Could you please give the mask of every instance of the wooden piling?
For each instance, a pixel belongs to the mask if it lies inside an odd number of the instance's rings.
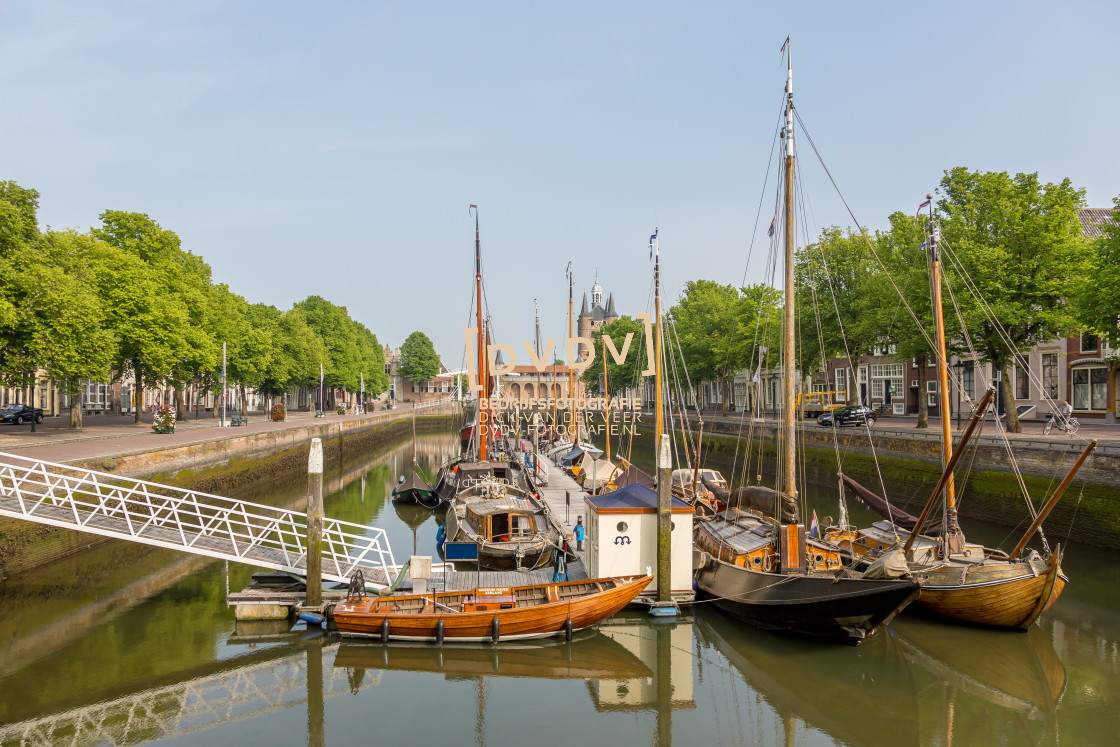
[[[306,599],[306,607],[319,607],[322,603],[322,572],[321,567],[323,511],[323,451],[321,438],[312,438],[308,460],[307,538],[306,542],[307,554],[306,568],[307,572]]]
[[[658,504],[657,563],[656,581],[658,602],[672,602],[671,585],[671,502],[672,498],[671,487],[671,463],[669,439],[668,434],[662,434],[659,447],[657,482]]]

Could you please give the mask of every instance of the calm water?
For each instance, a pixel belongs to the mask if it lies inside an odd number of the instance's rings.
[[[227,579],[224,564],[121,543],[105,546],[27,577],[0,582],[0,745],[35,744],[282,744],[566,744],[945,745],[1118,744],[1120,736],[1115,714],[1120,703],[1120,580],[1116,555],[1071,545],[1064,565],[1072,581],[1054,609],[1028,635],[965,629],[903,617],[858,648],[822,646],[745,629],[701,604],[674,623],[654,623],[640,613],[625,614],[573,640],[477,647],[354,643],[288,624],[236,625],[224,601]],[[386,497],[397,476],[409,468],[412,448],[405,443],[365,463],[346,465],[332,476],[326,514],[385,527],[398,557],[434,551],[436,522],[429,513],[395,508]],[[431,471],[456,447],[454,436],[421,438],[420,462]],[[252,500],[299,506],[305,480],[248,494]],[[237,590],[247,583],[254,569],[229,566],[228,584]],[[968,526],[972,538],[999,542],[1007,530]],[[812,499],[824,511],[831,497],[823,492]]]

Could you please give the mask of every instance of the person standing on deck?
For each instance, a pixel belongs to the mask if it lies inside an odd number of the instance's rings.
[[[582,552],[582,545],[584,537],[585,528],[582,520],[582,516],[578,516],[576,526],[574,527],[574,531],[577,547],[577,552]]]

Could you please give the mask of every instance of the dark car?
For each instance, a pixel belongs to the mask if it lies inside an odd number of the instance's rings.
[[[43,412],[41,408],[33,408],[24,404],[10,404],[0,408],[0,423],[10,423],[19,425],[25,422],[30,422],[33,418],[36,423],[43,423]]]
[[[835,419],[836,426],[869,424],[873,425],[878,417],[871,408],[864,406],[847,406],[818,417],[817,421],[819,425],[830,427]]]

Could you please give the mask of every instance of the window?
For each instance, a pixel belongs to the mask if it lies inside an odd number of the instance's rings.
[[[1024,400],[1029,399],[1030,394],[1028,366],[1026,360],[1021,358],[1016,362],[1015,379],[1015,397],[1020,400]]]
[[[1080,352],[1097,352],[1099,348],[1099,336],[1082,334],[1081,339]]]
[[[837,368],[834,373],[835,377],[835,388],[834,401],[839,402],[847,401],[847,368]]]
[[[883,399],[884,390],[883,385],[883,379],[874,379],[872,385],[872,398],[880,400]]]
[[[511,533],[516,536],[524,536],[533,534],[532,517],[525,515],[514,514],[510,516],[512,529]]]
[[[974,362],[968,360],[962,372],[962,390],[965,396],[969,398],[974,398],[975,372]]]
[[[1075,410],[1102,411],[1106,409],[1107,399],[1107,367],[1081,367],[1072,370],[1073,398],[1072,404]]]
[[[1041,355],[1042,361],[1042,389],[1044,396],[1052,400],[1057,400],[1059,396],[1057,353],[1045,353]]]
[[[85,409],[92,410],[102,410],[107,406],[109,399],[109,387],[105,384],[88,380],[86,380],[82,392],[82,402]]]

